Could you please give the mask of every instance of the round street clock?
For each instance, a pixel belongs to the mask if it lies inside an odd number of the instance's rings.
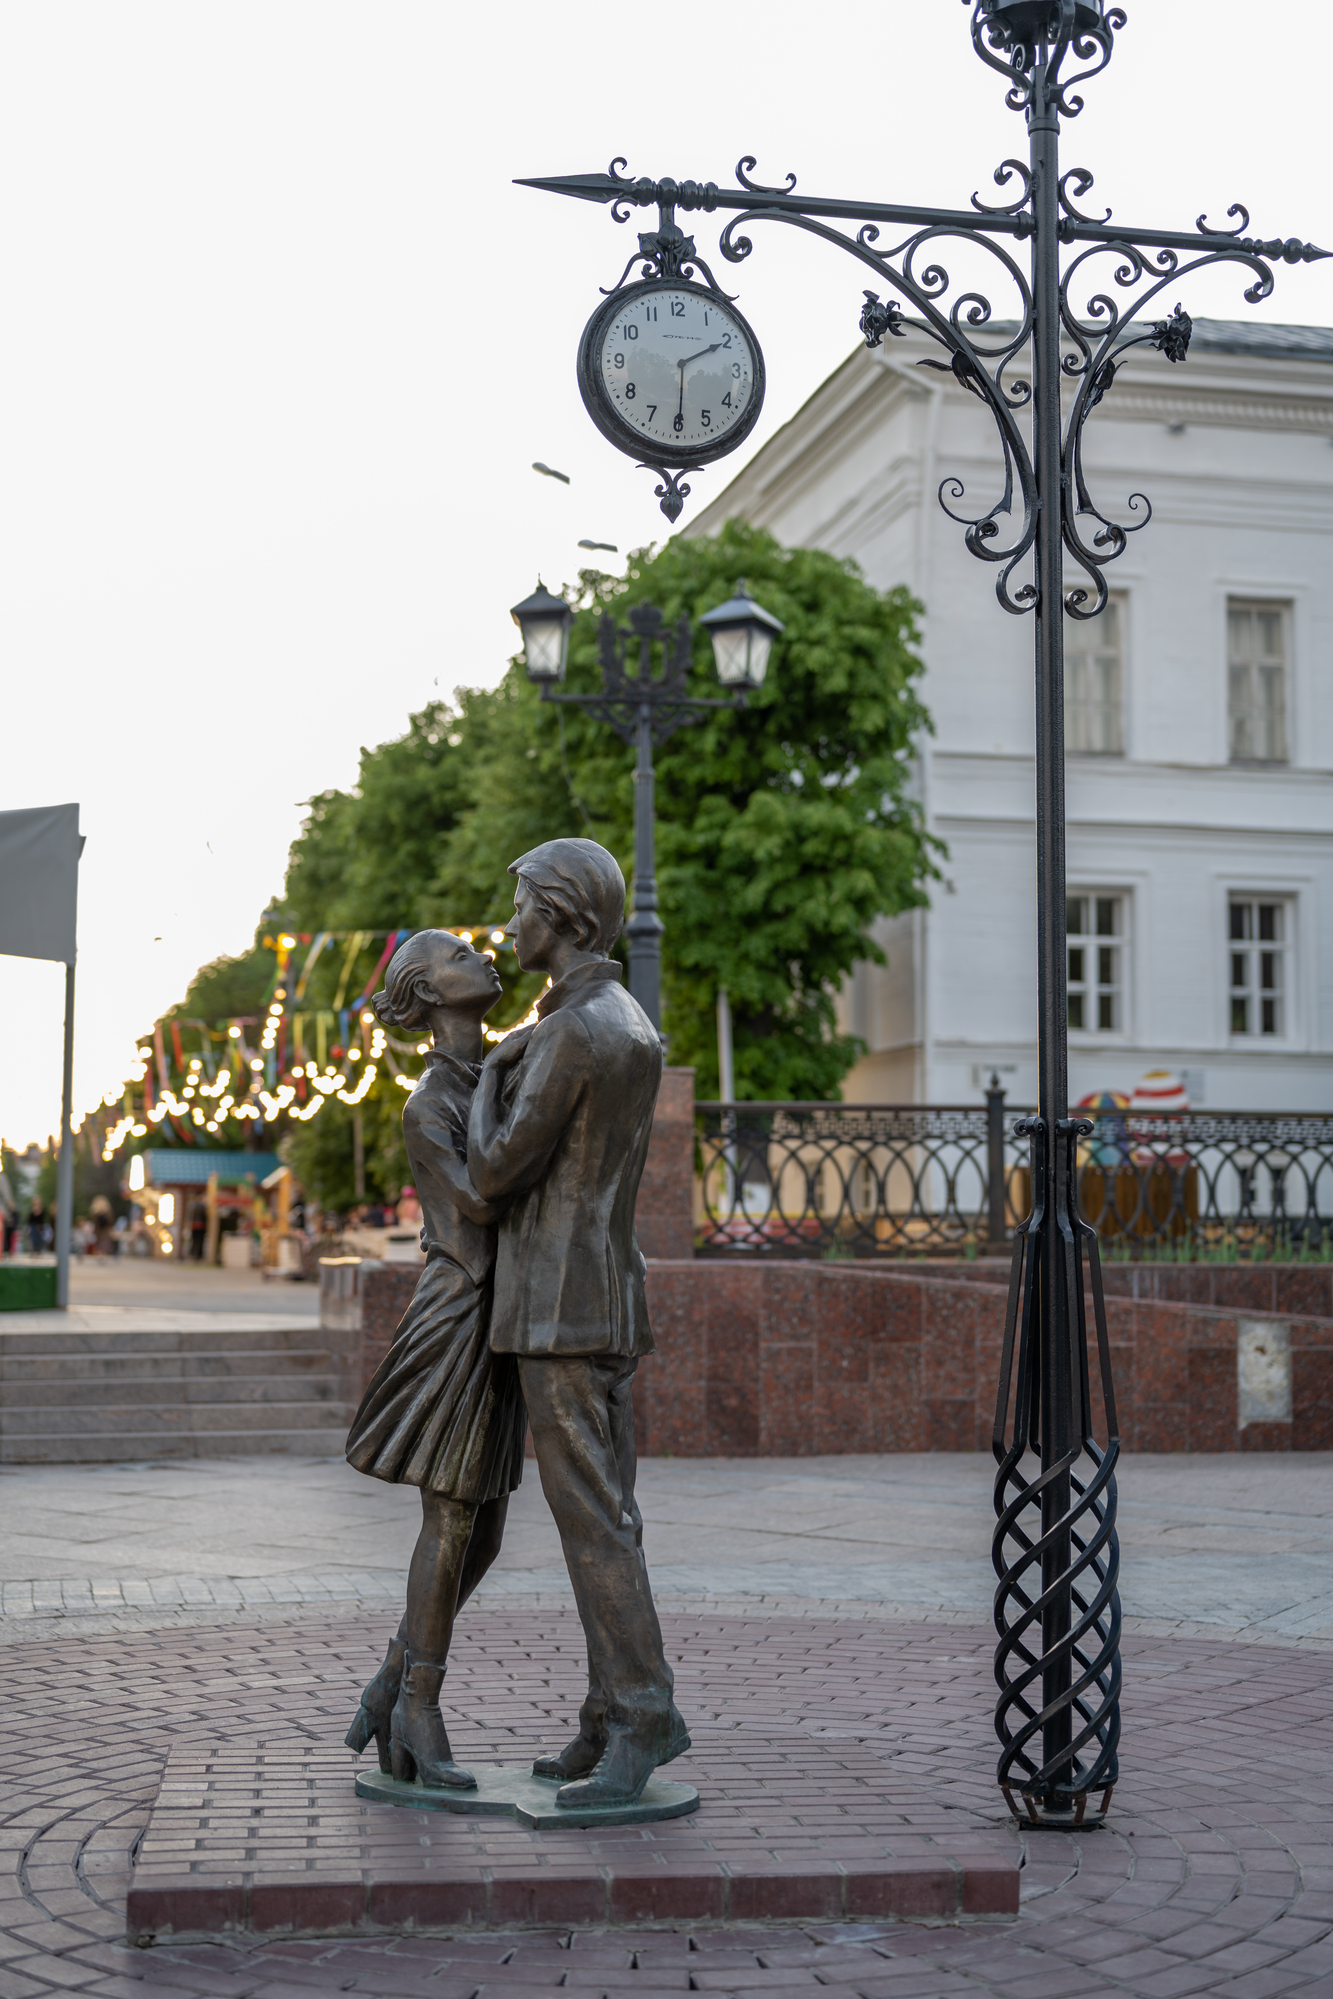
[[[678,278],[652,280],[618,290],[591,316],[580,343],[577,378],[586,408],[601,433],[619,449],[658,469],[694,469],[734,450],[752,430],[762,409],[765,381],[763,358],[757,339],[743,317],[719,293]],[[662,508],[673,520],[680,512],[678,484],[668,476],[668,493]]]

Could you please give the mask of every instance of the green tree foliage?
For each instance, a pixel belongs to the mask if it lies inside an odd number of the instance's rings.
[[[471,801],[466,756],[457,754],[464,740],[448,704],[434,703],[411,718],[406,735],[372,750],[362,748],[357,786],[352,792],[328,791],[312,799],[304,833],[292,849],[283,903],[284,919],[297,930],[427,928],[439,920],[432,890],[444,847]]]
[[[732,997],[738,1095],[748,1098],[833,1098],[861,1045],[835,1029],[834,991],[858,958],[883,958],[866,933],[874,919],[924,902],[934,863],[909,784],[913,736],[930,725],[916,692],[916,606],[905,591],[873,592],[852,565],[815,550],[785,550],[770,536],[733,521],[714,539],[679,539],[632,557],[624,580],[583,572],[579,615],[571,638],[568,689],[586,693],[598,686],[598,618],[644,600],[692,621],[731,594],[739,576],[786,625],[766,684],[742,713],[727,708],[676,735],[657,751],[658,878],[664,922],[664,1021],[673,1060],[696,1066],[701,1095],[717,1091],[715,1004],[719,985]],[[322,794],[293,850],[283,913],[292,926],[504,922],[513,898],[506,864],[537,841],[560,834],[593,834],[613,850],[631,873],[634,751],[578,710],[541,702],[516,661],[497,690],[462,692],[456,710],[432,703],[397,741],[363,753],[357,791]],[[533,988],[502,959],[510,991],[493,1018],[502,1023],[527,1009]],[[693,692],[717,694],[709,644],[696,627]]]
[[[215,1023],[233,1018],[255,1018],[262,1015],[275,985],[276,960],[272,951],[261,947],[258,937],[250,952],[234,957],[223,956],[198,969],[182,1001],[165,1014],[164,1023],[177,1022],[185,1041],[198,1042],[199,1038],[187,1024],[194,1022]],[[169,1035],[166,1051],[170,1060],[173,1051]],[[192,1053],[201,1053],[201,1047],[193,1046]]]
[[[731,594],[740,576],[785,625],[766,683],[743,711],[722,707],[657,750],[658,879],[664,923],[664,1021],[674,1061],[695,1065],[701,1096],[717,1094],[715,1004],[720,985],[731,994],[738,1096],[750,1099],[832,1099],[862,1044],[837,1031],[833,995],[857,959],[883,957],[867,934],[875,919],[925,902],[933,851],[909,788],[913,738],[930,723],[917,695],[916,606],[904,590],[875,593],[852,565],[816,551],[782,548],[771,536],[731,522],[716,539],[679,539],[632,556],[625,579],[582,573],[567,688],[590,693],[600,684],[598,622],[644,600],[694,628],[693,693],[717,696],[710,646],[696,620]],[[513,907],[508,862],[543,839],[589,833],[611,848],[631,875],[634,749],[578,709],[542,702],[516,660],[495,690],[467,690],[414,714],[403,737],[362,753],[356,787],[319,794],[291,854],[283,897],[265,916],[253,952],[205,966],[163,1026],[173,1089],[184,1086],[169,1028],[176,1021],[185,1057],[215,1065],[227,1050],[195,1023],[262,1014],[276,987],[276,956],[261,946],[265,934],[504,924]],[[328,1096],[315,1118],[287,1127],[282,1150],[316,1201],[342,1211],[353,1203],[353,1122],[361,1116],[366,1196],[393,1199],[406,1178],[398,1075],[419,1069],[415,1041],[392,1034],[374,1086],[355,1110]],[[300,1002],[294,994],[310,946],[295,950],[286,986],[287,1032],[302,1013],[307,1057],[319,1032],[331,1057],[343,1034],[338,1018],[366,988],[383,944],[377,938],[351,954],[341,941],[318,956]],[[506,989],[490,1020],[504,1027],[523,1017],[543,982],[502,950],[497,963]],[[191,1125],[192,1142],[231,1146],[255,1141],[231,1120],[215,1137]]]
[[[929,724],[915,691],[915,604],[901,588],[881,597],[864,583],[854,566],[817,551],[781,548],[770,536],[732,522],[716,540],[676,539],[650,560],[633,561],[623,594],[601,586],[571,645],[571,676],[592,683],[595,619],[602,607],[651,600],[671,619],[698,616],[731,594],[739,575],[786,626],[764,687],[741,712],[725,710],[673,737],[658,754],[659,876],[665,931],[664,1013],[673,1059],[696,1066],[701,1095],[717,1090],[715,1003],[719,985],[729,991],[733,1015],[737,1095],[746,1098],[831,1099],[863,1047],[835,1029],[833,993],[859,957],[883,958],[866,934],[873,919],[923,902],[931,864],[918,809],[908,793],[912,738]],[[580,790],[611,817],[622,858],[632,851],[632,758],[604,733],[588,750],[598,772],[579,770]],[[695,691],[715,692],[709,644],[696,641]]]

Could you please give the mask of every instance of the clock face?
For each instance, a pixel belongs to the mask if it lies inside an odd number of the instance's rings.
[[[732,450],[753,427],[763,400],[764,372],[757,341],[741,317],[714,293],[687,283],[667,281],[626,288],[599,310],[586,330],[580,356],[580,382],[587,406],[602,430],[624,451],[672,463],[699,462]]]

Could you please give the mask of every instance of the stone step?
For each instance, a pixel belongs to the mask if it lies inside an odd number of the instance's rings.
[[[0,1410],[0,1438],[55,1436],[85,1436],[91,1439],[134,1434],[163,1437],[179,1431],[191,1435],[237,1431],[253,1423],[252,1435],[275,1425],[289,1431],[329,1428],[340,1423],[344,1438],[356,1405],[331,1399],[317,1401],[185,1402],[178,1398],[158,1405],[139,1398],[136,1402],[89,1407],[61,1406],[16,1407],[7,1402]]]
[[[290,1326],[235,1326],[223,1329],[208,1325],[182,1330],[128,1327],[102,1331],[68,1330],[6,1332],[0,1323],[0,1364],[12,1358],[116,1354],[126,1352],[169,1354],[194,1352],[269,1352],[350,1351],[357,1335],[322,1328],[314,1321]]]
[[[135,1312],[118,1315],[68,1314],[50,1329],[29,1322],[9,1332],[0,1325],[0,1463],[125,1462],[167,1456],[201,1457],[272,1452],[341,1456],[354,1409],[352,1367],[358,1334],[324,1330],[312,1319],[283,1320],[270,1315]]]
[[[144,1371],[91,1380],[73,1379],[5,1380],[0,1391],[0,1412],[24,1409],[106,1409],[124,1405],[130,1395],[136,1408],[191,1406],[211,1404],[241,1406],[343,1402],[348,1388],[343,1374],[328,1371],[327,1356],[314,1356],[323,1366],[323,1372],[198,1374],[185,1377]]]
[[[330,1428],[290,1429],[250,1428],[192,1434],[184,1429],[166,1433],[126,1432],[115,1434],[0,1435],[0,1465],[134,1462],[164,1458],[210,1458],[278,1453],[338,1458],[344,1455],[347,1423]]]
[[[129,1348],[115,1353],[0,1356],[0,1399],[9,1400],[22,1385],[47,1383],[63,1392],[65,1385],[147,1381],[186,1381],[206,1378],[299,1377],[311,1374],[337,1372],[343,1356],[325,1346],[301,1351],[238,1350],[161,1353]]]

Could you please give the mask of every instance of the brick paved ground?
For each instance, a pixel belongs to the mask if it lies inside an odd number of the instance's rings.
[[[82,1990],[117,1999],[292,1999],[318,1991],[492,1999],[556,1987],[593,1994],[828,1992],[913,1999],[957,1994],[1092,1999],[1126,1993],[1161,1999],[1193,1993],[1255,1999],[1286,1993],[1333,1993],[1333,1683],[1326,1650],[1135,1635],[1125,1644],[1127,1768],[1110,1828],[1080,1838],[1005,1828],[990,1784],[989,1635],[984,1629],[809,1619],[673,1617],[666,1622],[698,1748],[681,1768],[707,1791],[709,1773],[762,1740],[787,1745],[794,1773],[791,1819],[775,1849],[793,1856],[823,1833],[800,1823],[800,1776],[821,1748],[865,1774],[866,1787],[902,1816],[927,1810],[951,1836],[1013,1843],[1025,1859],[1023,1912],[1014,1924],[595,1930],[164,1945],[138,1952],[122,1943],[127,1867],[172,1742],[252,1742],[266,1730],[326,1741],[344,1729],[358,1684],[378,1657],[384,1617],[324,1612],[260,1624],[71,1638],[5,1647],[0,1696],[8,1730],[3,1835],[10,1871],[0,1902],[0,1999]],[[457,1724],[460,1754],[554,1738],[577,1693],[577,1630],[570,1615],[544,1608],[538,1621],[516,1601],[477,1606],[467,1617],[449,1685],[462,1707],[489,1720]]]

